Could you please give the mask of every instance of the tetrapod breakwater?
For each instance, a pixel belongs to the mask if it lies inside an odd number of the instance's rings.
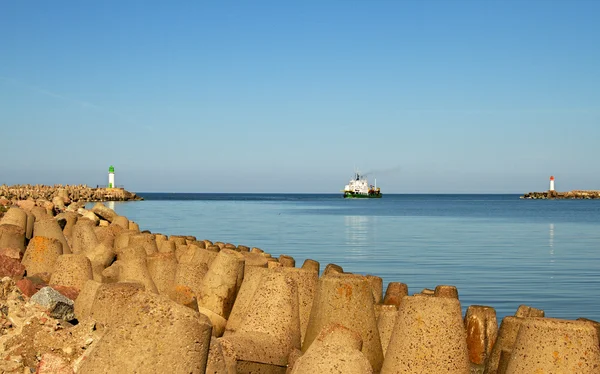
[[[390,282],[384,293],[382,277],[349,273],[336,263],[322,267],[318,260],[308,259],[301,265],[285,253],[275,257],[261,248],[200,238],[182,233],[172,236],[140,229],[139,225],[98,202],[90,209],[68,205],[62,211],[22,201],[14,201],[0,221],[0,371],[8,373],[133,373],[407,373],[598,373],[600,366],[600,347],[598,339],[599,323],[587,319],[569,320],[546,318],[544,311],[527,305],[527,300],[511,315],[498,322],[493,305],[468,305],[463,316],[458,289],[451,285],[438,285],[409,295],[406,283]]]
[[[532,192],[526,193],[519,198],[523,199],[596,199],[600,198],[600,190],[574,190],[566,192],[551,191],[537,192]]]

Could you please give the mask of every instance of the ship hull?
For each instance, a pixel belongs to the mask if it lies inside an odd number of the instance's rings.
[[[382,194],[369,194],[371,195],[365,194],[358,194],[350,192],[345,192],[343,196],[344,198],[361,199],[377,198],[381,198],[382,196]]]

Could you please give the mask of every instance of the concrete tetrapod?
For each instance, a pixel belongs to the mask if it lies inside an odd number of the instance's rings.
[[[146,252],[142,247],[136,246],[123,248],[117,257],[117,260],[109,267],[102,272],[102,276],[110,280],[122,282],[125,281],[131,281],[138,282],[144,286],[147,292],[158,293],[157,289],[148,270],[146,262]]]
[[[405,283],[395,282],[389,282],[383,301],[384,304],[388,305],[392,305],[399,306],[403,297],[408,295],[408,287]]]
[[[25,230],[18,226],[10,224],[0,224],[0,248],[13,248],[17,250],[22,254],[25,250]]]
[[[35,236],[30,240],[21,262],[27,270],[27,275],[32,275],[45,272],[51,274],[54,272],[54,266],[59,256],[62,255],[62,244],[56,239],[39,236]]]
[[[505,374],[538,373],[562,373],[595,374],[600,373],[600,350],[598,338],[593,324],[583,321],[562,320],[550,318],[532,317],[525,319],[520,327],[512,353]]]
[[[524,318],[512,316],[505,316],[502,321],[499,328],[496,340],[493,346],[486,363],[484,374],[497,374],[502,361],[510,358],[510,353],[512,352],[516,339],[519,330]]]
[[[91,211],[99,217],[110,222],[112,222],[114,218],[116,218],[118,215],[115,211],[107,207],[103,204],[99,202],[92,207]]]
[[[255,266],[245,267],[245,275],[227,322],[226,331],[231,332],[235,332],[243,323],[243,321],[248,312],[248,308],[252,301],[255,293],[263,277],[264,276],[272,271],[266,268]]]
[[[465,327],[467,334],[467,344],[469,352],[469,358],[472,363],[478,365],[485,365],[495,343],[498,335],[498,326],[496,316],[496,311],[492,307],[476,305],[470,305],[467,309],[464,321]]]
[[[84,285],[88,280],[93,279],[93,274],[91,262],[86,256],[79,254],[63,254],[57,258],[49,283],[51,285],[59,285],[73,287],[78,290],[82,289]]]
[[[305,338],[301,349],[305,353],[323,328],[332,323],[338,323],[360,334],[363,341],[362,351],[370,362],[374,372],[379,372],[383,361],[383,352],[374,311],[372,286],[365,276],[346,273],[338,273],[334,271],[322,276],[319,280],[317,291],[315,295]]]
[[[175,254],[172,252],[159,252],[147,257],[147,267],[152,279],[156,286],[159,294],[168,295],[171,293],[175,283],[175,277],[177,269],[177,262],[175,258]]]
[[[383,279],[380,277],[373,275],[368,274],[366,277],[370,283],[372,288],[374,299],[374,303],[379,305],[382,301],[383,297]]]
[[[466,339],[466,333],[463,325],[461,307],[458,299],[452,298],[416,295],[404,297],[400,305],[396,322],[391,340],[388,347],[381,374],[400,373],[449,373],[464,374],[469,373],[470,369]]]
[[[158,252],[158,248],[156,242],[154,234],[142,233],[144,234],[136,234],[129,236],[129,246],[140,246],[145,249],[147,255],[151,255]]]
[[[300,348],[300,326],[297,285],[294,279],[284,271],[269,271],[261,279],[257,287],[252,300],[248,305],[242,319],[242,323],[235,332],[226,331],[222,339],[227,341],[233,346],[238,362],[238,372],[244,367],[263,367],[259,370],[272,370],[285,372],[285,367],[288,363],[288,357],[291,351]]]
[[[124,216],[116,216],[111,223],[111,225],[117,225],[121,227],[126,230],[129,230],[129,220]]]
[[[240,253],[230,249],[222,249],[210,266],[203,280],[198,299],[198,306],[211,310],[226,319],[228,319],[236,297],[244,277],[244,256]]]
[[[377,320],[377,324],[383,351],[384,357],[386,353],[393,331],[398,313],[398,308],[394,305],[375,305],[380,308],[379,316]]]
[[[292,374],[317,373],[322,374],[364,374],[373,373],[371,365],[369,361],[361,351],[362,347],[362,340],[359,334],[339,324],[332,324],[324,327],[303,356],[297,359],[290,373]]]
[[[52,218],[47,218],[49,219],[36,220],[34,224],[34,229],[33,236],[43,236],[58,239],[63,245],[63,254],[71,254],[72,252],[70,247],[67,242],[65,237],[57,221]]]
[[[317,261],[310,259],[306,259],[303,264],[301,268],[304,269],[316,272],[318,275],[320,271],[320,263]]]
[[[114,313],[119,321],[108,327],[105,334],[88,353],[78,373],[84,374],[95,373],[205,373],[211,337],[211,324],[207,317],[191,309],[178,304],[161,295],[156,295],[145,292],[134,293],[126,304],[114,304]]]
[[[304,340],[309,320],[313,302],[318,282],[318,273],[311,270],[306,270],[301,268],[283,267],[275,271],[282,271],[292,277],[296,281],[298,288],[299,310],[301,337],[301,342],[305,341]]]
[[[81,254],[85,255],[90,261],[92,266],[93,275],[93,279],[100,282],[103,280],[102,273],[106,267],[110,265],[113,261],[115,257],[115,253],[112,248],[107,246],[103,243],[100,243],[94,247],[87,247]]]
[[[99,241],[95,234],[94,227],[87,223],[83,222],[82,223],[76,224],[73,229],[71,241],[71,246],[72,252],[77,254],[91,248],[95,248],[99,243]]]
[[[21,228],[25,231],[27,230],[27,220],[28,220],[26,212],[20,208],[16,207],[10,207],[4,214],[4,215],[0,221],[0,225],[5,224],[9,224],[17,226]]]

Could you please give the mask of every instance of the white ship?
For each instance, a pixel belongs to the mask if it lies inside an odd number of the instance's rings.
[[[344,195],[342,196],[345,198],[381,198],[382,196],[380,189],[376,187],[376,179],[375,181],[375,185],[369,185],[366,177],[355,172],[354,176],[345,187],[343,191]]]

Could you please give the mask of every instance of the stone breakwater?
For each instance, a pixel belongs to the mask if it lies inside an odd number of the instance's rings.
[[[574,190],[566,192],[549,191],[541,192],[530,192],[525,194],[520,197],[522,199],[596,199],[600,198],[600,190]]]
[[[52,202],[56,198],[62,198],[64,204],[68,205],[72,202],[91,202],[114,201],[144,200],[142,198],[133,193],[121,188],[95,188],[84,185],[56,185],[52,186],[44,185],[12,185],[14,186],[0,185],[0,199],[13,201],[24,200],[44,200]]]
[[[283,374],[316,373],[495,373],[512,374],[535,373],[600,373],[599,323],[584,318],[573,320],[546,318],[543,310],[524,305],[498,323],[493,306],[469,305],[463,317],[457,287],[443,284],[409,295],[406,283],[391,282],[384,293],[382,277],[347,273],[337,264],[328,264],[322,271],[319,262],[309,259],[300,265],[289,255],[275,257],[259,248],[208,240],[186,235],[166,235],[140,230],[139,225],[98,202],[90,211],[84,209],[57,211],[40,205],[15,202],[0,221],[0,373],[270,373]]]

